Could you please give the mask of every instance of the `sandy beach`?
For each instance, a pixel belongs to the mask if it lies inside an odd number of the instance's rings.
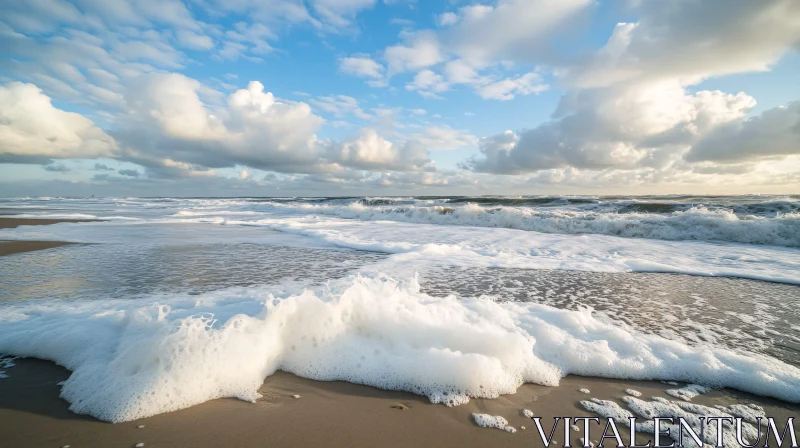
[[[430,403],[425,397],[342,382],[318,382],[279,372],[267,378],[260,390],[264,397],[253,403],[232,399],[219,399],[183,410],[129,422],[113,424],[70,413],[67,402],[59,398],[59,382],[68,378],[70,372],[49,362],[31,359],[19,359],[16,366],[7,370],[8,378],[0,380],[0,439],[7,448],[40,448],[65,446],[91,448],[130,447],[143,442],[146,447],[260,447],[266,444],[275,447],[338,447],[361,446],[390,447],[415,446],[463,447],[494,446],[525,447],[542,446],[531,420],[522,415],[523,408],[540,415],[547,432],[554,416],[594,416],[580,406],[579,402],[593,397],[621,402],[628,388],[640,391],[644,400],[652,396],[674,399],[663,391],[673,387],[657,381],[626,381],[574,376],[565,377],[557,388],[525,384],[516,393],[491,400],[475,399],[464,405],[450,408]],[[787,416],[797,415],[798,406],[728,390],[717,390],[693,399],[694,403],[712,406],[755,401],[765,407],[766,414],[784,422]],[[496,429],[478,427],[472,420],[472,412],[504,416],[518,431],[512,434]],[[581,431],[573,431],[573,445],[578,447]],[[592,428],[593,437],[599,438],[602,429]],[[560,426],[555,439],[561,447]],[[579,392],[581,388],[590,389],[590,394]]]

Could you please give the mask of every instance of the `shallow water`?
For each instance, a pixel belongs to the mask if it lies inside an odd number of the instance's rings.
[[[0,238],[85,243],[0,258],[0,352],[53,359],[77,372],[64,395],[81,412],[116,421],[177,409],[224,395],[250,399],[265,375],[277,368],[315,379],[338,379],[415,392],[445,403],[513,391],[522,381],[550,384],[567,373],[625,378],[676,379],[728,386],[792,401],[800,400],[800,252],[788,244],[743,244],[734,240],[693,241],[704,235],[720,236],[721,223],[757,233],[772,226],[780,230],[761,234],[792,242],[798,221],[779,214],[792,212],[797,198],[705,198],[711,218],[685,220],[685,214],[699,198],[469,198],[205,199],[4,200],[0,207],[30,217],[98,218],[106,221],[0,229]],[[612,210],[633,219],[630,208],[644,203],[672,229],[693,225],[682,238],[644,238],[650,214],[634,233],[572,235],[575,226],[550,227],[546,233],[520,227],[518,220],[499,227],[480,217],[509,205],[517,215],[538,208],[554,209],[586,231],[586,218],[615,220]],[[443,214],[418,211],[446,203],[465,210]],[[416,365],[425,365],[436,377],[420,377]],[[753,213],[761,207],[758,217],[737,216],[739,209]],[[109,386],[98,393],[96,384]]]
[[[419,272],[422,291],[435,296],[457,295],[464,297],[489,296],[496,300],[540,303],[559,308],[575,310],[589,307],[612,320],[617,319],[644,333],[655,334],[692,344],[713,345],[765,354],[794,365],[800,365],[800,286],[744,279],[655,273],[603,273],[574,271],[428,266]],[[192,239],[185,244],[149,245],[98,244],[76,245],[0,258],[0,301],[85,299],[92,300],[138,298],[169,294],[196,295],[236,287],[291,284],[295,287],[310,287],[343,277],[387,259],[389,254],[334,248],[287,247],[273,244],[233,243],[198,244]]]
[[[722,278],[656,273],[601,273],[547,270],[524,270],[439,267],[428,270],[422,280],[424,290],[433,295],[458,294],[464,296],[486,295],[506,300],[542,303],[558,308],[575,309],[590,307],[613,320],[622,321],[644,333],[657,334],[672,340],[680,340],[690,344],[723,346],[743,351],[752,351],[769,355],[795,365],[800,364],[800,286],[733,278]]]
[[[243,287],[266,284],[273,285],[291,282],[310,286],[347,275],[361,265],[386,257],[382,254],[349,250],[288,247],[249,243],[216,243],[201,245],[192,242],[185,245],[105,245],[101,244],[65,246],[59,249],[35,252],[0,258],[0,283],[4,286],[0,294],[0,301],[31,299],[84,299],[95,300],[144,297],[160,294],[181,293],[195,295],[232,287]]]

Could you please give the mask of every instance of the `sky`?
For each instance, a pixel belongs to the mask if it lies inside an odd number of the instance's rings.
[[[541,194],[800,194],[800,1],[789,0],[245,0],[0,0],[0,196],[273,196]]]

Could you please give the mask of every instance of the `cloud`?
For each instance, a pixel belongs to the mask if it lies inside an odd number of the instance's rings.
[[[462,7],[459,11],[460,19],[457,24],[445,29],[441,37],[442,42],[457,56],[478,65],[487,65],[507,59],[539,63],[543,57],[549,56],[548,47],[553,37],[570,29],[570,24],[593,5],[592,0],[500,0],[495,6],[483,5],[473,5]]]
[[[71,169],[65,165],[60,163],[58,164],[49,164],[44,166],[43,168],[47,171],[49,172],[64,173],[71,171]]]
[[[514,132],[509,131],[481,140],[481,156],[470,159],[464,166],[477,171],[512,174],[573,168],[584,170],[642,173],[653,169],[648,178],[654,182],[670,173],[708,173],[708,167],[694,168],[691,163],[711,160],[739,163],[795,153],[793,126],[797,123],[794,106],[772,110],[748,121],[745,116],[755,105],[755,99],[744,93],[732,94],[716,91],[693,92],[690,87],[710,77],[749,71],[765,70],[782,55],[800,42],[800,5],[793,1],[776,0],[771,2],[725,2],[726,14],[718,14],[719,2],[631,2],[632,10],[637,16],[636,23],[618,23],[606,44],[593,55],[560,69],[561,80],[573,89],[563,96],[551,120],[531,129]],[[502,88],[493,96],[502,98],[506,95]],[[620,179],[630,181],[634,178],[620,175]]]
[[[537,94],[548,90],[549,86],[541,81],[541,77],[536,73],[527,73],[527,74],[494,82],[479,87],[475,90],[483,99],[493,99],[506,101],[514,99],[516,95],[522,95]]]
[[[339,69],[342,73],[353,75],[358,77],[370,79],[370,85],[377,86],[383,85],[383,81],[385,70],[384,66],[371,58],[366,56],[354,56],[339,59]]]
[[[50,98],[34,85],[14,82],[0,86],[0,156],[17,156],[20,160],[42,158],[88,158],[113,156],[118,150],[116,141],[95,125],[92,121],[76,113],[64,111],[53,106]]]
[[[414,144],[432,151],[439,150],[452,150],[469,146],[474,146],[478,144],[479,139],[466,131],[454,129],[446,125],[432,126],[428,127],[421,133],[412,134],[406,137],[408,141],[413,142]]]
[[[425,69],[417,73],[411,82],[406,85],[406,89],[412,91],[416,91],[425,98],[442,98],[435,94],[449,89],[449,84],[445,82],[442,76],[430,70]]]
[[[444,76],[429,69],[423,69],[416,74],[412,81],[406,84],[406,89],[410,91],[416,91],[425,98],[442,99],[438,93],[449,90],[454,85],[463,84],[471,86],[481,98],[506,101],[514,99],[516,95],[538,94],[547,90],[551,87],[542,81],[541,77],[538,73],[532,72],[510,77],[497,79],[497,76],[481,76],[476,69],[464,60],[457,59],[449,61],[442,66]]]
[[[460,8],[457,13],[450,11],[436,17],[438,30],[405,31],[400,34],[402,42],[388,47],[382,52],[387,66],[385,86],[393,76],[407,72],[417,72],[413,81],[406,84],[406,89],[416,91],[425,98],[441,98],[439,94],[458,84],[470,85],[483,99],[509,100],[518,95],[526,95],[545,91],[548,87],[535,72],[512,73],[510,61],[521,61],[528,64],[545,62],[560,63],[560,57],[555,57],[553,38],[567,32],[594,3],[590,0],[502,0],[493,5],[471,5]]]
[[[359,169],[372,170],[417,171],[434,167],[428,156],[428,151],[416,141],[409,141],[399,144],[388,141],[383,138],[373,129],[364,129],[358,138],[339,144],[335,144],[329,147],[330,158],[344,165]]]
[[[358,118],[366,120],[373,117],[362,110],[359,104],[358,100],[352,97],[344,95],[336,95],[334,96],[324,96],[308,100],[317,109],[330,113],[339,118],[343,117],[347,115],[352,115]]]
[[[441,27],[453,25],[459,21],[459,16],[452,12],[446,12],[442,14],[437,16],[436,17],[436,23]]]
[[[114,171],[115,169],[108,166],[104,164],[99,163],[95,163],[94,168],[93,166],[92,170],[97,171]]]
[[[794,0],[774,0],[763,2],[737,1],[630,2],[631,11],[637,18],[636,23],[618,23],[605,47],[587,60],[570,70],[567,79],[571,84],[581,87],[600,87],[622,82],[632,82],[655,78],[680,80],[684,85],[693,84],[710,77],[742,72],[765,71],[785,53],[800,43],[800,4]]]
[[[302,178],[303,185],[335,182],[344,188],[362,185],[468,185],[493,179],[489,173],[519,174],[509,185],[524,185],[523,177],[535,185],[642,185],[649,183],[699,184],[741,176],[765,184],[794,179],[790,172],[770,180],[763,171],[797,166],[798,103],[749,116],[756,100],[745,93],[698,89],[700,81],[733,73],[767,71],[789,51],[800,49],[800,4],[795,0],[744,1],[625,1],[611,9],[627,21],[608,28],[609,39],[596,51],[594,42],[573,43],[560,39],[583,25],[588,12],[600,12],[593,0],[498,0],[469,4],[453,1],[450,12],[431,17],[432,29],[415,30],[407,23],[396,42],[370,54],[352,53],[338,60],[338,70],[377,87],[397,83],[385,92],[373,92],[370,103],[355,94],[316,96],[298,102],[279,99],[256,81],[245,88],[234,78],[203,78],[203,82],[173,72],[221,61],[262,62],[272,52],[275,61],[296,47],[281,48],[280,38],[299,25],[319,37],[359,33],[358,13],[377,6],[378,0],[197,0],[44,1],[8,2],[0,23],[0,47],[8,50],[0,65],[4,78],[25,81],[0,86],[0,162],[38,163],[50,171],[82,165],[56,163],[53,159],[108,157],[137,164],[138,169],[93,168],[107,182],[212,182],[221,167],[249,172],[248,183],[258,182],[263,169],[277,174],[280,184],[290,177]],[[460,129],[427,121],[442,119],[441,114],[382,103],[411,90],[427,98],[455,97],[467,88],[486,100],[505,101],[542,92],[551,85],[565,92],[549,121],[528,128],[490,134],[482,140]],[[478,146],[480,153],[462,164],[472,172],[441,174],[430,159],[434,151]],[[354,117],[369,123],[344,140],[329,138],[349,130]],[[591,34],[607,25],[601,19]],[[461,110],[446,115],[469,115]]]
[[[118,171],[118,174],[125,176],[137,178],[140,176],[140,172],[136,170],[130,169],[122,169]]]
[[[388,76],[407,71],[414,71],[434,65],[444,60],[444,56],[438,40],[434,33],[426,31],[422,31],[405,35],[405,43],[389,47],[385,50],[384,55],[388,65]]]
[[[272,0],[268,1],[254,0],[238,0],[234,1],[220,0],[209,0],[219,13],[236,15],[249,18],[253,22],[284,27],[295,24],[310,24],[320,31],[327,32],[339,32],[346,31],[352,27],[355,17],[359,12],[373,7],[377,0],[310,0],[306,2],[295,0]]]
[[[691,162],[698,161],[711,161],[725,164],[747,162],[766,158],[779,157],[795,154],[800,154],[800,101],[795,101],[785,106],[770,109],[757,116],[747,119],[738,119],[718,127],[698,141],[686,155],[685,159]]]
[[[755,104],[755,99],[744,94],[732,95],[717,91],[702,91],[692,95],[679,84],[672,82],[595,90],[579,91],[563,96],[553,120],[532,129],[517,133],[509,131],[484,139],[481,143],[482,158],[472,158],[465,166],[478,171],[515,174],[570,166],[583,169],[605,169],[609,168],[632,169],[644,167],[663,168],[678,159],[695,141],[722,124],[742,118]]]
[[[349,26],[357,13],[362,10],[373,7],[376,0],[311,0],[314,9],[325,23],[335,27],[344,27]]]
[[[198,94],[201,84],[197,81],[180,74],[154,74],[140,78],[137,83],[130,86],[125,94],[125,98],[130,117],[146,126],[151,124],[159,128],[165,136],[179,139],[194,140],[211,140],[224,138],[226,132],[225,127],[218,118],[206,109]]]
[[[209,50],[214,48],[214,44],[212,39],[209,36],[201,34],[188,30],[180,30],[176,33],[178,41],[183,47],[196,50]]]
[[[163,165],[160,161],[167,159],[182,162],[185,169],[229,167],[238,164],[258,168],[281,170],[303,170],[303,166],[317,164],[316,131],[324,120],[313,114],[309,105],[301,102],[289,102],[278,100],[257,81],[250,82],[246,89],[239,89],[230,95],[225,104],[214,106],[204,103],[200,97],[203,87],[198,81],[178,74],[154,74],[143,78],[126,92],[126,101],[129,107],[128,118],[118,138],[136,150],[126,153],[135,157],[135,162]],[[181,167],[179,163],[172,163],[172,167]]]

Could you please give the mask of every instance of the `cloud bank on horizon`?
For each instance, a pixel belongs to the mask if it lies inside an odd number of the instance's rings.
[[[712,193],[795,192],[800,182],[800,2],[793,0],[672,0],[486,0],[482,1],[348,0],[117,0],[0,0],[0,154],[0,195],[236,195],[646,193],[699,192]]]

